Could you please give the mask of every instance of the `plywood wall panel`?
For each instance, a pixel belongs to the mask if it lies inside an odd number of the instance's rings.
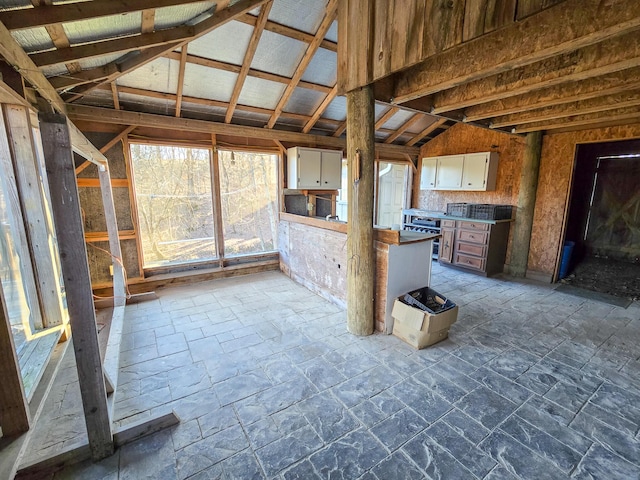
[[[565,217],[565,211],[568,199],[575,156],[576,145],[582,143],[604,142],[614,140],[640,138],[640,124],[622,126],[545,135],[543,141],[540,170],[528,266],[530,270],[550,275],[554,274],[559,254],[563,233]]]

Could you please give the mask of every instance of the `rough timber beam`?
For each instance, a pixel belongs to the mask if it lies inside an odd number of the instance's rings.
[[[636,107],[625,108],[583,115],[579,115],[542,122],[531,123],[513,129],[512,133],[525,133],[544,130],[552,130],[576,128],[583,128],[595,127],[605,123],[610,125],[619,124],[634,123],[640,121],[640,108]]]
[[[539,89],[566,84],[570,82],[580,82],[595,77],[615,73],[640,66],[640,35],[630,33],[554,57],[545,61],[539,62],[443,91],[432,96],[433,106],[432,113],[437,114],[524,94],[528,94]]]
[[[76,105],[68,105],[68,115],[75,121],[85,121],[124,125],[136,125],[142,127],[150,127],[163,129],[191,131],[204,133],[275,140],[286,142],[300,143],[339,148],[345,148],[345,139],[328,136],[314,135],[280,130],[268,129],[205,121],[126,111]],[[376,149],[381,153],[400,155],[407,154],[416,157],[419,153],[419,148],[396,145],[376,144]]]
[[[527,93],[470,107],[465,110],[464,121],[472,122],[502,115],[508,115],[535,109],[543,108],[610,95],[621,93],[629,90],[640,89],[640,66],[602,76],[586,79],[580,82],[572,82]]]
[[[0,20],[10,30],[25,29],[89,19],[113,15],[117,15],[149,9],[193,3],[198,0],[120,0],[116,1],[110,0],[95,0],[91,2],[70,3],[55,5],[44,5],[34,8],[19,9],[0,13]]]
[[[604,8],[602,0],[568,0],[526,19],[430,57],[418,64],[395,75],[394,103],[401,103],[465,83],[543,60],[602,41],[608,38],[637,30],[640,26],[640,3],[636,0],[609,0]]]
[[[587,100],[523,112],[521,113],[502,116],[497,117],[492,120],[490,126],[493,128],[500,128],[537,122],[541,122],[578,115],[582,115],[629,107],[640,106],[640,90],[605,96]]]

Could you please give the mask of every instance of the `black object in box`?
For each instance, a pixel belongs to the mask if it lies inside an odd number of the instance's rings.
[[[466,203],[447,203],[446,215],[456,217],[468,218],[470,214],[472,204]]]
[[[470,211],[470,218],[481,220],[493,220],[512,219],[512,205],[477,204],[471,204]]]
[[[434,290],[428,287],[423,287],[403,295],[400,299],[405,304],[415,307],[432,314],[440,313],[455,307],[454,303],[438,293]]]

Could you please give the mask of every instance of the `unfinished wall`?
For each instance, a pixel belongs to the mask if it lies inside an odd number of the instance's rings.
[[[566,207],[570,190],[575,154],[576,145],[581,143],[600,142],[640,138],[640,124],[544,135],[543,140],[539,179],[528,265],[528,269],[547,275],[550,279],[554,273],[559,255],[563,232]]]
[[[517,205],[522,160],[524,151],[525,143],[524,137],[512,135],[480,128],[464,124],[457,124],[421,147],[420,157],[426,157],[492,151],[499,153],[499,157],[496,186],[495,191],[477,192],[418,190],[420,181],[419,176],[414,181],[413,207],[435,211],[446,211],[446,203],[457,203],[461,202]],[[507,250],[506,264],[510,262],[511,238],[511,233]],[[421,158],[418,164],[418,173],[421,169]]]

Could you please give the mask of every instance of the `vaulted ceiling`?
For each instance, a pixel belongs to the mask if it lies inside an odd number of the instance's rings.
[[[337,0],[222,0],[218,1],[164,0],[98,0],[75,2],[64,0],[2,0],[0,19],[12,36],[67,103],[193,119],[205,120],[338,137],[343,136],[346,126],[346,99],[337,94]],[[412,146],[419,146],[454,123],[429,114],[378,102],[376,106],[376,136],[378,142]]]

